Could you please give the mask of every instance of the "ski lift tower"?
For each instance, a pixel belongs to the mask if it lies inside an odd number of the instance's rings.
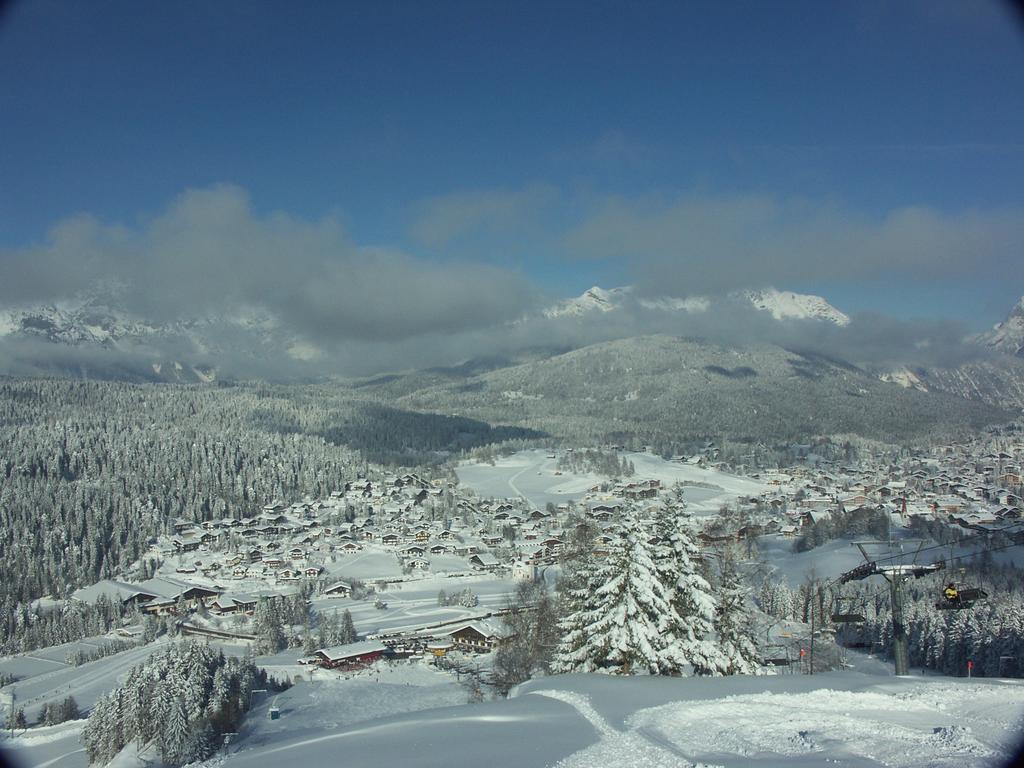
[[[838,579],[839,583],[865,579],[879,574],[889,583],[893,626],[892,649],[896,676],[904,676],[909,674],[909,657],[908,644],[903,612],[903,583],[910,578],[920,578],[945,567],[945,561],[940,561],[927,565],[916,564],[917,557],[925,540],[906,540],[897,545],[901,551],[900,555],[882,559],[891,561],[903,555],[903,544],[917,543],[917,549],[912,552],[911,564],[884,564],[872,559],[865,548],[874,546],[889,547],[893,546],[893,542],[854,542],[865,559],[865,563],[842,575]]]

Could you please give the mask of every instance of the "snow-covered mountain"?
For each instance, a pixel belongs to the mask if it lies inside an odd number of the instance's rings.
[[[117,378],[124,374],[162,380],[209,382],[225,359],[243,360],[259,366],[269,360],[308,359],[317,352],[287,330],[272,316],[259,310],[239,309],[197,317],[156,320],[127,309],[122,299],[123,286],[104,284],[64,301],[34,306],[0,307],[0,339],[23,345],[34,345],[34,358],[39,358],[40,342],[54,346],[54,361],[43,369],[59,373],[63,367],[75,367],[91,353],[97,353],[96,360],[132,360],[126,368],[118,367]],[[65,349],[64,358],[56,354]]]
[[[632,303],[644,309],[693,313],[707,311],[712,305],[712,299],[701,297],[678,298],[674,297],[637,297],[631,286],[606,289],[594,286],[578,297],[563,300],[543,311],[543,315],[548,318],[567,317],[582,317],[595,312],[605,313],[623,309]],[[766,288],[732,293],[727,300],[744,302],[759,310],[767,312],[776,320],[802,319],[823,320],[842,327],[849,324],[851,318],[818,296]]]
[[[979,338],[984,344],[991,348],[1005,353],[1024,357],[1024,295],[1018,302],[1004,321],[995,325],[993,329],[983,334]]]
[[[773,288],[741,292],[738,296],[745,298],[757,309],[768,312],[777,320],[794,319],[813,319],[824,320],[839,326],[847,326],[850,322],[849,316],[834,307],[823,298],[815,295],[794,293],[789,291],[779,291]]]

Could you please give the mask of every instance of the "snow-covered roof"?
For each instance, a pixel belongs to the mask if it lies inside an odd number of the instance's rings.
[[[386,650],[386,646],[376,641],[363,641],[360,642],[336,646],[317,650],[316,653],[323,656],[330,661],[337,661],[361,656],[377,652],[382,652]]]
[[[92,585],[76,590],[72,595],[73,599],[86,603],[94,603],[103,594],[112,600],[124,602],[140,595],[147,596],[155,596],[157,592],[141,588],[137,585],[128,584],[112,580],[104,580]]]

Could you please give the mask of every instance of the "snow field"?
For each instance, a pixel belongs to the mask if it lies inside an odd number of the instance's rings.
[[[815,678],[739,680],[722,685],[722,680],[681,681],[676,687],[679,692],[691,691],[700,697],[644,707],[639,705],[663,695],[670,684],[647,678],[650,695],[644,696],[643,679],[633,679],[624,685],[579,677],[565,679],[571,689],[538,688],[526,692],[566,702],[594,727],[599,741],[558,762],[556,768],[598,768],[715,765],[819,765],[825,762],[858,768],[870,766],[950,768],[978,768],[1008,764],[1024,735],[1024,686],[1015,681],[953,682],[903,679],[864,687],[865,676],[845,674],[827,675],[830,686],[803,691]],[[639,708],[623,717],[621,730],[607,720],[608,691],[619,687],[625,699]],[[708,698],[713,691],[739,687],[775,689]],[[836,689],[853,684],[854,690]],[[622,709],[621,699],[612,709]]]
[[[273,741],[274,736],[294,730],[299,723],[303,729],[331,729],[393,715],[462,704],[468,701],[467,691],[450,675],[421,663],[397,663],[393,665],[382,664],[356,672],[318,672],[314,682],[302,681],[269,701],[281,711],[280,720],[269,720],[263,707],[247,720],[253,729],[243,744],[246,750]]]
[[[591,473],[576,475],[570,472],[555,476],[558,459],[549,459],[546,450],[527,450],[496,460],[495,465],[466,463],[455,470],[461,484],[469,486],[481,497],[503,498],[521,496],[541,510],[549,501],[557,504],[581,499],[588,489],[609,479]],[[651,453],[626,452],[621,456],[633,462],[636,472],[628,481],[656,479],[667,485],[683,481],[707,483],[716,488],[690,487],[684,493],[693,512],[711,513],[739,496],[755,496],[766,491],[768,486],[752,479],[686,464],[667,461]]]

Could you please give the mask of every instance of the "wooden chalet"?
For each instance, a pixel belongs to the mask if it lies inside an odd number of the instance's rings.
[[[374,641],[366,641],[321,649],[314,652],[320,666],[327,669],[354,669],[366,666],[379,660],[384,654],[387,649],[384,644]]]

